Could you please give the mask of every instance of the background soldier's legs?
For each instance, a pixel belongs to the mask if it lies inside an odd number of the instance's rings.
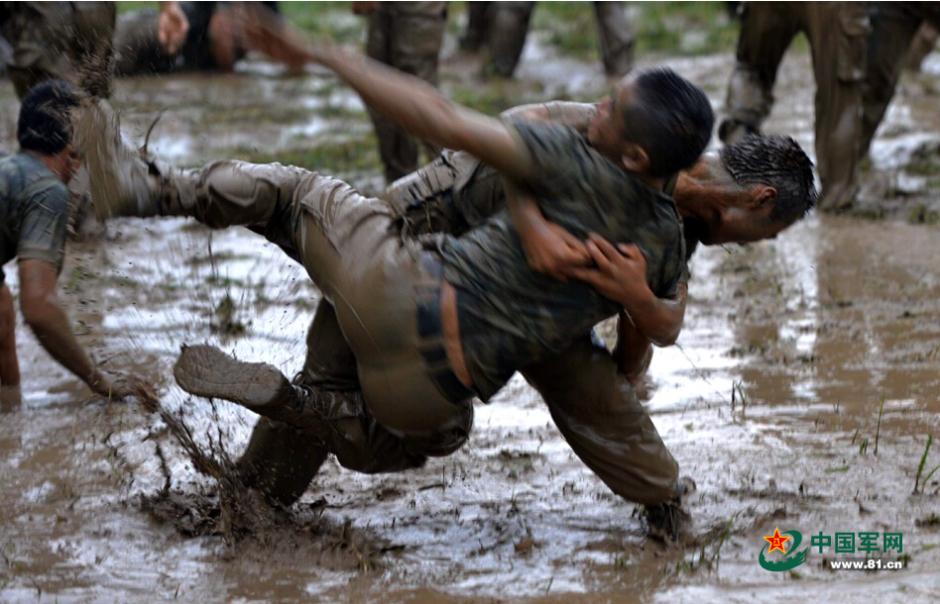
[[[871,143],[894,94],[903,66],[904,61],[921,21],[920,17],[915,15],[902,3],[877,2],[873,5],[871,22],[872,32],[868,40],[866,76],[863,88],[863,122],[860,146],[858,150],[860,159],[867,156]]]
[[[432,84],[437,85],[438,62],[446,21],[446,4],[441,2],[408,2],[380,6],[370,17],[366,50],[370,57],[402,71],[416,76]],[[418,168],[418,142],[399,127],[370,109],[370,113],[379,143],[380,156],[385,168],[386,181],[390,183]],[[433,157],[437,150],[428,146],[429,157]]]
[[[799,29],[799,21],[791,14],[791,10],[782,3],[749,3],[743,8],[736,54],[736,64],[729,83],[725,107],[726,116],[719,128],[719,136],[725,143],[733,143],[748,132],[758,131],[771,110],[773,102],[773,88],[779,65],[786,50]]]
[[[631,70],[633,65],[634,34],[623,3],[614,1],[612,2],[594,2],[594,7],[602,62],[606,73],[610,76],[623,76]]]
[[[866,5],[857,3],[844,2],[840,3],[806,3],[807,17],[806,31],[810,42],[816,83],[815,116],[815,135],[818,169],[822,183],[822,196],[820,207],[824,209],[836,209],[848,207],[853,203],[857,187],[856,179],[859,150],[862,137],[862,88],[865,72],[868,36],[870,29]]]
[[[494,3],[483,1],[471,1],[467,3],[467,27],[465,33],[460,39],[460,47],[465,50],[473,52],[479,50],[485,42],[488,29],[488,23]]]
[[[484,67],[484,73],[506,78],[512,77],[521,57],[528,31],[530,19],[535,6],[535,2],[499,2],[492,7],[488,22],[488,29],[486,37],[486,63]]]
[[[116,10],[112,2],[56,3],[9,3],[9,13],[2,18],[4,36],[12,47],[11,61],[7,66],[8,74],[20,99],[30,88],[45,80],[55,78],[66,79],[76,83],[83,77],[91,93],[104,97],[110,94],[110,73],[105,69],[98,69],[110,63]],[[95,54],[92,66],[84,67]]]

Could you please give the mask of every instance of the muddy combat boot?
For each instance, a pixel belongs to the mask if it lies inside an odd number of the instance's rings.
[[[174,376],[179,386],[188,393],[202,397],[223,399],[240,405],[266,418],[287,424],[316,438],[325,446],[335,444],[336,431],[330,424],[329,413],[354,416],[353,412],[344,410],[345,406],[362,406],[360,393],[338,392],[294,384],[274,366],[264,363],[243,362],[235,359],[212,345],[183,346],[174,368]],[[341,450],[330,450],[340,456]]]
[[[80,109],[76,112],[75,129],[77,146],[83,154],[88,171],[91,194],[99,218],[124,215],[151,216],[157,214],[150,206],[150,193],[149,172],[146,165],[134,151],[123,140],[117,115],[105,99],[89,98],[84,101]]]
[[[676,543],[684,533],[692,517],[682,507],[682,499],[696,489],[693,479],[686,477],[680,477],[676,487],[677,495],[674,499],[662,503],[644,506],[641,513],[641,517],[645,525],[647,536],[665,543]]]
[[[132,149],[121,136],[119,117],[108,102],[102,99],[90,98],[85,101],[75,118],[76,139],[79,149],[83,152],[89,175],[91,196],[99,219],[117,216],[129,216],[144,217],[187,214],[188,207],[194,204],[196,183],[181,170],[164,165],[148,154],[146,144],[139,150]]]
[[[379,424],[368,412],[360,391],[331,391],[306,383],[293,384],[276,368],[268,364],[240,362],[212,346],[184,347],[174,367],[174,376],[182,389],[194,395],[224,399],[241,405],[268,419],[285,424],[302,432],[306,439],[292,448],[319,446],[336,456],[338,462],[345,468],[364,473],[394,472],[419,467],[425,463],[427,456],[448,454],[463,444],[467,434],[460,430],[446,431],[423,438],[411,438],[393,433]],[[260,451],[265,439],[259,437],[258,446]]]
[[[248,445],[236,464],[239,476],[245,485],[258,489],[271,501],[286,507],[291,505],[301,497],[328,456],[329,451],[308,433],[287,424],[260,417],[253,430]]]
[[[291,382],[274,366],[264,363],[255,363],[239,361],[215,347],[206,345],[184,346],[174,367],[174,375],[179,386],[188,393],[209,398],[220,398],[240,405],[270,419],[282,421],[302,429],[312,421],[319,422],[319,417],[304,413],[304,397],[299,396]]]
[[[228,400],[262,415],[254,428],[246,450],[237,463],[238,473],[244,483],[259,490],[271,501],[283,506],[290,506],[302,495],[330,453],[322,438],[329,435],[326,424],[314,409],[315,396],[309,389],[293,386],[278,369],[268,364],[241,362],[211,346],[184,347],[174,368],[174,374],[180,387],[191,394]]]

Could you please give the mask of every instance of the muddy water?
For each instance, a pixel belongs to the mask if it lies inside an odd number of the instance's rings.
[[[17,328],[24,379],[21,402],[5,402],[0,417],[0,595],[1,599],[247,601],[278,599],[433,601],[532,599],[551,601],[750,601],[764,594],[858,601],[928,601],[940,592],[939,479],[912,495],[918,463],[929,432],[940,437],[940,237],[936,227],[814,216],[771,243],[701,250],[694,260],[689,313],[678,347],[657,351],[647,386],[649,407],[665,440],[698,489],[691,499],[695,545],[669,549],[645,539],[633,506],[611,495],[569,451],[536,394],[517,378],[489,406],[478,406],[474,435],[460,452],[417,471],[393,476],[357,476],[329,461],[300,504],[267,520],[261,531],[231,545],[221,535],[192,537],[175,527],[213,528],[212,482],[195,471],[158,420],[134,405],[103,405],[47,357],[21,323]],[[243,358],[267,360],[290,374],[300,368],[305,330],[318,296],[298,267],[289,264],[274,247],[243,231],[210,233],[182,220],[127,220],[111,221],[103,234],[71,244],[60,287],[83,341],[109,368],[139,371],[157,383],[164,406],[181,414],[205,447],[220,439],[233,456],[245,445],[253,417],[234,406],[189,399],[168,379],[180,343],[211,341]],[[359,102],[328,78],[285,79],[263,64],[250,64],[244,73],[202,80],[192,76],[119,82],[116,97],[132,129],[141,134],[158,110],[168,109],[152,141],[159,154],[190,165],[248,146],[294,150],[369,129]],[[897,572],[865,573],[825,570],[817,553],[793,573],[768,573],[756,563],[763,540],[776,527],[804,534],[871,531],[902,532],[909,568]],[[557,59],[534,45],[520,74],[523,89],[545,89],[587,100],[606,87],[597,67]],[[875,154],[894,145],[910,150],[912,133],[937,141],[936,96],[921,97],[940,76],[931,71],[908,81]],[[812,87],[805,55],[785,62],[771,131],[792,133],[811,147]],[[676,68],[703,84],[718,104],[732,64],[729,56],[675,60]],[[10,84],[2,82],[4,144],[10,145],[13,102]],[[183,506],[154,509],[147,498],[166,488]],[[207,517],[179,518],[187,501],[206,503]],[[320,118],[324,107],[343,107],[343,120]],[[575,73],[578,87],[564,90],[560,73]],[[926,465],[940,463],[940,443]],[[371,182],[368,174],[347,174],[358,182]]]

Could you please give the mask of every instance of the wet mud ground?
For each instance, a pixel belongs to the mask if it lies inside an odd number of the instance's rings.
[[[930,210],[940,135],[940,55],[933,54],[921,75],[908,75],[876,148],[868,181],[888,182],[893,210],[882,220],[814,215],[773,241],[745,247],[701,249],[694,259],[687,323],[676,347],[656,351],[647,386],[647,404],[667,444],[698,488],[690,500],[693,542],[672,549],[645,538],[633,506],[614,496],[571,454],[537,395],[517,377],[488,406],[477,405],[475,430],[467,446],[449,458],[432,460],[420,471],[384,476],[354,475],[329,460],[302,500],[291,509],[252,515],[251,530],[238,532],[214,504],[215,482],[199,474],[160,419],[135,404],[103,404],[49,358],[20,322],[17,336],[24,379],[21,403],[4,402],[0,420],[0,600],[88,601],[166,600],[199,601],[323,600],[435,602],[529,599],[543,601],[753,601],[756,597],[812,595],[824,601],[928,602],[940,597],[940,473],[912,493],[928,434],[940,435],[940,236]],[[300,270],[271,245],[246,231],[210,232],[185,220],[112,220],[102,232],[71,243],[59,286],[83,343],[111,369],[137,371],[156,382],[164,408],[181,415],[200,446],[239,455],[255,418],[233,405],[190,399],[172,383],[170,368],[181,343],[213,342],[245,359],[263,359],[291,374],[301,368],[305,331],[319,295]],[[159,111],[165,112],[151,142],[157,153],[184,165],[237,155],[329,168],[367,190],[380,186],[369,124],[359,101],[336,81],[314,70],[307,78],[285,78],[266,63],[250,62],[236,74],[118,81],[114,100],[138,137]],[[906,569],[894,572],[830,572],[817,552],[793,572],[769,573],[757,565],[762,539],[776,527],[803,533],[902,532]],[[607,87],[597,65],[560,57],[549,47],[530,43],[517,83],[488,84],[493,99],[597,98]],[[813,85],[806,53],[795,53],[784,62],[769,131],[793,134],[811,150]],[[706,88],[718,108],[733,63],[730,54],[668,60],[678,70]],[[476,64],[449,49],[443,71],[445,88],[461,97]],[[11,147],[16,104],[9,82],[1,81],[3,146]],[[939,442],[928,454],[926,470],[940,463]]]

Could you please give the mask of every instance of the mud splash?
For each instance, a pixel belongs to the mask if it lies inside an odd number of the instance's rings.
[[[133,499],[134,504],[158,523],[170,526],[185,538],[221,537],[226,547],[223,558],[233,558],[241,551],[261,552],[303,548],[305,560],[329,568],[348,571],[370,571],[381,568],[383,554],[402,548],[365,531],[352,528],[351,520],[338,524],[322,517],[326,501],[322,498],[287,509],[268,502],[259,491],[245,485],[225,444],[232,437],[217,426],[215,437],[207,435],[205,446],[198,443],[181,410],[175,413],[166,409],[156,397],[144,397],[143,404],[147,410],[158,415],[165,428],[157,434],[151,433],[145,440],[153,440],[164,483],[158,492],[141,494]],[[211,481],[207,484],[193,483],[184,475],[175,481],[164,451],[167,445],[178,448],[194,470]],[[224,425],[217,415],[214,419]]]

